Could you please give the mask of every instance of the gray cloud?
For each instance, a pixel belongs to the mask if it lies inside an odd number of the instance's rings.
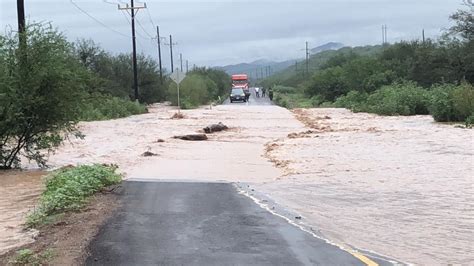
[[[382,23],[389,26],[389,41],[409,40],[419,38],[421,30],[425,29],[428,36],[436,36],[440,34],[440,30],[449,26],[448,16],[461,6],[461,0],[333,0],[291,1],[287,0],[273,1],[258,0],[250,1],[201,1],[195,0],[179,1],[165,1],[151,0],[147,2],[148,11],[140,10],[136,17],[145,30],[137,25],[139,51],[156,57],[156,41],[151,40],[148,35],[156,35],[151,20],[160,26],[162,36],[168,36],[171,32],[177,42],[176,54],[181,53],[193,63],[200,65],[215,65],[251,61],[262,58],[281,60],[303,56],[304,41],[309,41],[312,47],[331,41],[341,42],[348,45],[380,44]],[[126,15],[117,9],[116,5],[108,4],[100,0],[74,0],[80,7],[109,27],[104,27],[79,11],[69,0],[26,1],[27,18],[31,21],[50,21],[62,31],[72,40],[79,38],[90,38],[102,44],[105,49],[115,53],[131,51],[130,28]],[[8,25],[16,29],[16,0],[0,0],[1,15],[0,26],[3,31]],[[163,60],[169,61],[168,52]],[[106,0],[113,3],[117,0]],[[169,48],[164,46],[165,51]]]

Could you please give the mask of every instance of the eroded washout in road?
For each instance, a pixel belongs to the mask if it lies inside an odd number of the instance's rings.
[[[150,108],[149,114],[108,121],[81,123],[80,128],[86,136],[84,140],[73,140],[60,148],[49,160],[55,168],[71,164],[100,163],[115,163],[128,178],[242,182],[247,183],[258,192],[266,195],[280,205],[302,215],[301,221],[320,230],[320,234],[340,244],[372,251],[407,262],[422,264],[467,263],[473,260],[469,238],[474,224],[472,208],[473,192],[471,175],[474,165],[465,162],[472,161],[473,152],[466,148],[466,143],[473,140],[473,131],[434,123],[430,116],[398,117],[383,117],[366,114],[355,114],[343,109],[304,109],[292,112],[276,106],[250,106],[238,104],[183,111],[185,119],[169,119],[176,111],[171,107],[159,105]],[[176,135],[195,133],[210,124],[224,122],[230,130],[208,135],[208,141],[190,142],[171,138]],[[141,156],[146,150],[156,155],[148,157]]]

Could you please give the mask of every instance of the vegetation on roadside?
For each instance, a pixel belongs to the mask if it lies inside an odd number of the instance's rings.
[[[437,122],[463,121],[468,125],[472,123],[474,116],[474,89],[472,85],[474,81],[474,22],[473,15],[474,5],[466,1],[467,10],[460,10],[450,17],[456,24],[438,40],[402,42],[382,47],[378,46],[370,48],[344,48],[338,51],[330,51],[314,55],[310,61],[317,66],[307,78],[291,69],[282,74],[278,74],[262,82],[263,85],[272,86],[275,91],[275,103],[288,108],[331,106],[347,108],[357,112],[369,112],[384,115],[402,115],[431,114]],[[361,54],[361,49],[366,52]]]
[[[140,114],[147,113],[147,109],[145,105],[132,101],[117,97],[113,97],[105,96],[101,94],[91,94],[88,100],[84,101],[82,110],[79,116],[79,120],[84,121],[93,121],[113,119],[135,115]]]
[[[68,42],[65,36],[49,24],[29,24],[22,38],[27,42],[20,46],[19,34],[11,30],[4,35],[0,34],[0,169],[20,168],[20,157],[36,162],[41,168],[46,166],[46,154],[57,147],[70,135],[82,137],[76,126],[79,121],[85,121],[113,119],[147,112],[146,104],[170,100],[177,103],[176,86],[169,78],[165,68],[162,81],[157,62],[150,57],[142,54],[138,55],[137,62],[139,95],[138,102],[130,101],[134,98],[132,62],[130,53],[114,55],[105,51],[97,44],[90,40],[79,40],[74,43]],[[217,100],[224,95],[230,87],[230,77],[222,71],[204,68],[197,68],[190,72],[182,87],[181,95],[184,108],[191,108]]]
[[[83,86],[79,63],[72,58],[71,47],[64,37],[49,26],[32,25],[28,29],[27,44],[20,50],[17,35],[0,36],[0,169],[18,167],[20,163],[20,154],[42,166],[45,164],[44,156],[37,151],[43,149],[52,149],[61,143],[63,133],[78,133],[75,126],[80,110],[80,103],[83,96]]]
[[[210,68],[196,68],[188,73],[185,79],[180,84],[180,100],[181,108],[186,109],[196,108],[201,105],[205,105],[223,98],[228,94],[231,87],[231,81],[230,76],[223,71]],[[169,87],[168,96],[173,105],[177,105],[177,87],[175,83],[172,83]]]
[[[22,249],[18,251],[17,250],[16,254],[9,263],[13,265],[27,265],[34,266],[47,265],[49,261],[50,262],[54,255],[51,249],[48,249],[40,253],[36,253],[30,249]]]
[[[39,201],[39,206],[27,217],[27,226],[34,227],[48,222],[50,218],[65,212],[77,210],[84,206],[90,196],[104,188],[121,182],[121,176],[116,173],[116,166],[99,165],[95,165],[72,167],[74,168],[64,168],[56,171],[49,175],[46,180],[46,189],[42,194]]]

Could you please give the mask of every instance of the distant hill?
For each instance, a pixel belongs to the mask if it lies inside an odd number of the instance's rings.
[[[312,54],[316,54],[324,51],[333,50],[337,50],[344,47],[344,44],[340,43],[332,42],[330,42],[323,45],[310,49],[310,53]]]
[[[228,65],[216,68],[224,71],[230,75],[237,74],[248,74],[251,79],[261,78],[262,72],[263,68],[263,74],[266,75],[265,71],[265,67],[270,66],[272,74],[280,72],[286,69],[291,66],[295,66],[295,62],[299,62],[305,60],[300,58],[299,59],[295,59],[279,62],[264,59],[260,59],[249,63],[243,63],[231,65]],[[325,44],[311,49],[310,52],[312,55],[320,53],[326,51],[337,50],[345,46],[342,43],[330,42]]]
[[[215,67],[224,71],[230,75],[237,74],[241,74],[245,73],[249,75],[253,79],[257,77],[257,74],[260,78],[263,68],[263,74],[266,75],[265,71],[265,67],[270,66],[273,73],[278,72],[287,68],[295,63],[295,60],[290,60],[281,62],[277,62],[264,59],[261,59],[256,61],[248,63],[242,63],[233,65],[229,65],[220,67]]]
[[[375,46],[345,47],[335,50],[329,49],[310,56],[308,64],[308,69],[311,75],[317,71],[331,58],[337,55],[353,53],[358,55],[367,56],[374,55],[380,53],[384,48],[380,45],[375,45]],[[258,83],[265,86],[273,86],[276,84],[287,86],[296,86],[306,80],[307,80],[305,74],[306,65],[303,60],[301,63],[300,61],[296,67],[293,60],[293,64],[277,73],[263,80],[258,80]],[[336,46],[327,46],[331,48]]]

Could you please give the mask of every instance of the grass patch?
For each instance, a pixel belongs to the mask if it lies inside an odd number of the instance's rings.
[[[77,210],[83,207],[89,197],[103,188],[112,185],[116,184],[121,182],[121,176],[116,173],[117,166],[113,166],[94,164],[96,165],[73,167],[75,168],[67,168],[58,170],[48,176],[46,180],[46,189],[41,195],[38,208],[27,217],[27,226],[34,227],[44,224],[51,223],[55,216],[59,215],[64,212]]]
[[[18,251],[17,251],[15,256],[10,262],[11,264],[16,265],[29,265],[33,266],[46,265],[52,259],[54,255],[51,249],[48,249],[40,253],[36,253],[30,249],[22,249]]]

